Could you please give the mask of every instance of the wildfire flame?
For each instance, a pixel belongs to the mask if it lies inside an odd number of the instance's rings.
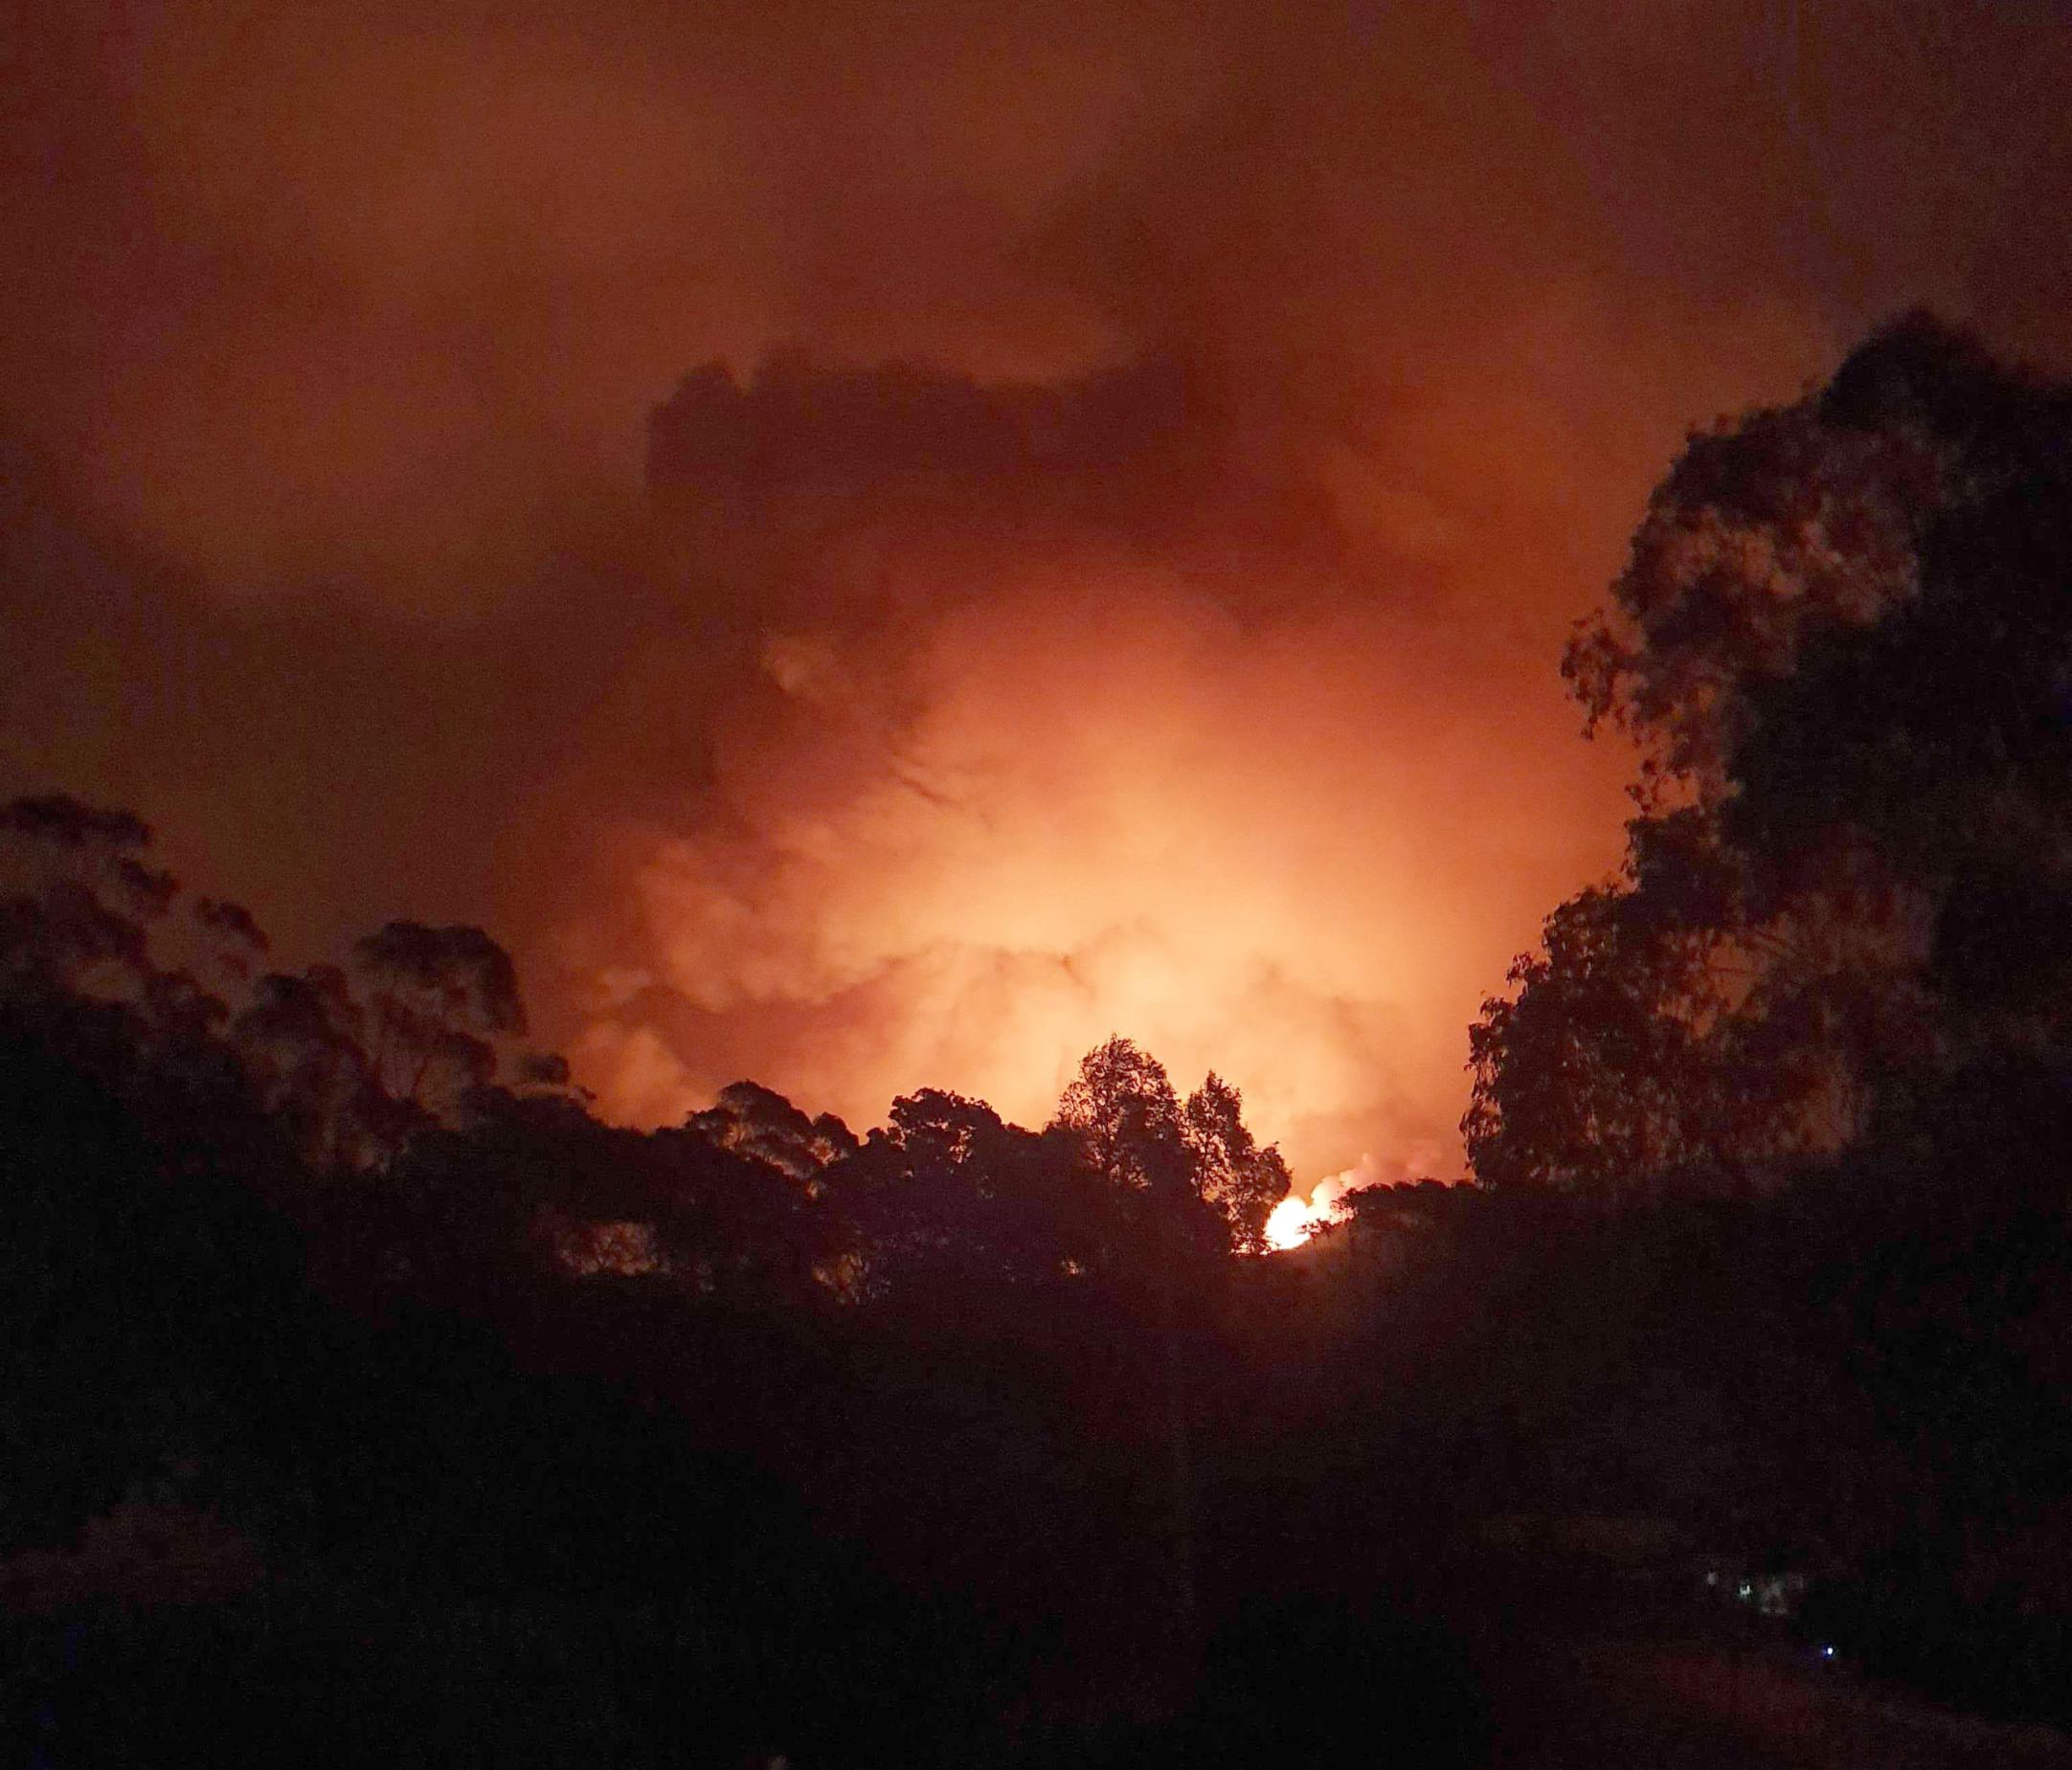
[[[1265,1240],[1270,1250],[1284,1251],[1298,1246],[1322,1224],[1329,1221],[1329,1208],[1319,1210],[1313,1202],[1291,1195],[1274,1207],[1265,1226]]]
[[[1270,1214],[1264,1232],[1268,1249],[1282,1252],[1299,1246],[1319,1231],[1343,1221],[1347,1196],[1363,1188],[1403,1177],[1406,1163],[1380,1161],[1369,1152],[1354,1167],[1329,1175],[1316,1182],[1306,1199],[1291,1193]],[[1431,1159],[1436,1151],[1414,1151],[1410,1171],[1416,1171],[1414,1163]]]

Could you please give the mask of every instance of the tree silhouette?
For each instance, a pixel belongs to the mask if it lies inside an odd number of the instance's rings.
[[[754,1082],[739,1081],[721,1088],[713,1106],[691,1114],[685,1128],[722,1148],[741,1152],[814,1188],[829,1164],[856,1151],[855,1136],[837,1116],[823,1113],[816,1117],[804,1113],[782,1095]]]
[[[1088,1165],[1119,1191],[1170,1201],[1190,1187],[1189,1154],[1182,1132],[1180,1104],[1163,1066],[1127,1039],[1117,1035],[1087,1054],[1061,1097],[1054,1123],[1078,1137]]]
[[[396,1143],[403,1130],[365,1046],[366,1016],[353,998],[344,973],[334,966],[316,966],[300,975],[269,973],[255,980],[249,1003],[230,1029],[261,1102],[292,1127],[298,1144],[318,1171],[367,1167]]]
[[[153,839],[148,826],[129,813],[103,810],[61,794],[19,798],[0,809],[0,881],[9,894],[0,903],[5,919],[0,925],[11,990],[97,996],[139,1003],[157,972],[149,956],[149,928],[165,917],[179,888],[170,875],[147,864],[142,857]]]
[[[1029,1294],[1091,1268],[1104,1241],[1103,1196],[1085,1182],[1073,1139],[1057,1132],[1037,1133],[1007,1123],[984,1102],[936,1088],[894,1100],[888,1125],[832,1169],[828,1176],[828,1205],[843,1223],[855,1297],[942,1319],[972,1319],[1025,1306]]]
[[[1054,1125],[1077,1142],[1084,1165],[1123,1207],[1125,1264],[1148,1287],[1163,1353],[1162,1380],[1170,1490],[1174,1616],[1180,1640],[1190,1654],[1198,1645],[1199,1601],[1196,1580],[1194,1436],[1185,1347],[1218,1258],[1262,1235],[1266,1213],[1287,1189],[1287,1173],[1275,1150],[1259,1151],[1241,1122],[1238,1094],[1212,1075],[1183,1109],[1162,1066],[1129,1040],[1115,1036],[1088,1053],[1061,1099]]]
[[[1211,1072],[1185,1103],[1182,1117],[1182,1135],[1191,1156],[1194,1191],[1225,1221],[1232,1249],[1252,1255],[1264,1249],[1267,1218],[1290,1191],[1290,1173],[1275,1145],[1260,1147],[1242,1118],[1242,1098],[1238,1090]]]
[[[524,1034],[527,1025],[514,967],[507,952],[478,927],[436,927],[395,920],[355,944],[353,965],[369,988],[371,1059],[376,1080],[391,1096],[417,1107],[448,1103],[495,1076],[498,1061],[495,1038]]]
[[[1489,999],[1469,1037],[1475,1087],[1462,1126],[1469,1161],[1485,1185],[1544,1184],[1609,1197],[1724,1154],[1712,1139],[1711,1057],[1704,1041],[1721,1011],[1720,993],[1706,967],[1706,937],[1650,924],[1635,891],[1603,888],[1580,894],[1547,918],[1542,952],[1520,957],[1508,973],[1516,997]]]
[[[1513,968],[1514,997],[1488,1002],[1471,1040],[1475,1090],[1463,1129],[1479,1176],[1599,1188],[1757,1182],[1790,1158],[1848,1147],[1879,1113],[1963,1064],[2065,1051],[2072,945],[2061,935],[2072,899],[2072,616],[2061,592],[2072,571],[2072,392],[1993,362],[1971,340],[1914,315],[1869,340],[1817,394],[1694,438],[1653,500],[1609,609],[1581,629],[1564,666],[1591,721],[1615,721],[1640,743],[1644,762],[1622,875],[1555,912],[1542,952]]]

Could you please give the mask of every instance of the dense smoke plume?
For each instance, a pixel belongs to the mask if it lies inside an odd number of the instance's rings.
[[[950,1086],[1039,1117],[1081,1049],[1121,1031],[1192,1080],[1216,1066],[1305,1173],[1454,1169],[1466,1021],[1548,907],[1614,860],[1624,757],[1580,744],[1553,665],[1688,423],[1795,392],[1881,315],[1926,301],[2017,350],[2062,358],[2072,28],[2048,5],[1226,7],[447,6],[259,8],[112,3],[17,9],[0,386],[8,488],[5,787],[63,785],[149,816],[180,863],[311,955],[394,915],[485,920],[517,951],[535,1018],[617,1114],[671,1119],[741,1073],[868,1123],[896,1090]]]

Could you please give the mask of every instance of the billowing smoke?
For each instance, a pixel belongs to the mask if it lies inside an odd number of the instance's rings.
[[[2043,0],[1340,7],[754,3],[230,6],[105,0],[24,14],[25,100],[5,120],[11,247],[0,280],[9,657],[2,787],[61,787],[135,807],[206,887],[247,897],[288,952],[318,952],[394,915],[488,922],[518,952],[535,1019],[619,1114],[670,1118],[741,1073],[867,1123],[901,1089],[951,1086],[1040,1117],[1078,1051],[1116,1031],[1191,1081],[1217,1067],[1307,1176],[1374,1161],[1452,1172],[1467,1021],[1546,908],[1614,859],[1624,758],[1580,744],[1553,665],[1688,424],[1798,391],[1877,317],[1925,300],[2033,354],[2063,353],[2072,28]]]
[[[1150,359],[1052,384],[990,384],[920,369],[836,370],[780,360],[741,387],[718,367],[691,376],[651,425],[650,481],[681,570],[751,598],[761,623],[754,675],[708,716],[719,739],[712,781],[681,828],[655,832],[632,870],[637,941],[593,950],[598,1013],[579,1051],[616,1111],[665,1117],[726,1082],[749,1051],[801,1096],[868,1118],[921,1074],[1040,1119],[1082,1051],[1122,1030],[1187,1077],[1221,1070],[1298,1159],[1327,1159],[1349,1143],[1430,1142],[1460,1062],[1453,1043],[1488,974],[1479,940],[1493,918],[1524,935],[1537,904],[1519,885],[1517,807],[1552,777],[1529,746],[1508,758],[1487,748],[1522,683],[1492,680],[1488,727],[1459,718],[1463,657],[1420,605],[1445,589],[1330,482],[1323,461],[1353,444],[1278,405],[1255,421],[1213,368]]]

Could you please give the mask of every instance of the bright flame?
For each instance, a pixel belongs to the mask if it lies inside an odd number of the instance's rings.
[[[1268,1248],[1281,1252],[1298,1246],[1317,1232],[1340,1221],[1345,1196],[1356,1189],[1384,1182],[1392,1176],[1388,1165],[1377,1161],[1371,1154],[1363,1154],[1358,1165],[1318,1180],[1306,1199],[1291,1194],[1271,1212],[1264,1233]]]
[[[1328,1208],[1319,1210],[1313,1202],[1291,1195],[1274,1207],[1265,1226],[1265,1239],[1269,1249],[1283,1251],[1298,1246],[1330,1218]]]

